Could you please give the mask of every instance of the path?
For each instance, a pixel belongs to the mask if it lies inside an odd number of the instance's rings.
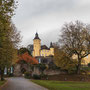
[[[1,90],[48,90],[46,89],[45,88],[34,83],[27,79],[20,77],[12,77],[14,78],[10,78],[9,77],[8,82]]]

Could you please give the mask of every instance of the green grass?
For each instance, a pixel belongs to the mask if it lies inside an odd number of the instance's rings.
[[[1,86],[7,81],[0,81],[0,86]]]
[[[65,81],[55,81],[41,80],[32,80],[32,82],[36,83],[49,89],[50,90],[90,90],[90,82],[79,82]]]

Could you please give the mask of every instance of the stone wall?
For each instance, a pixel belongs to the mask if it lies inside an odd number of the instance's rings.
[[[59,70],[55,69],[57,70],[47,69],[49,70],[44,70],[43,73],[47,75],[53,75],[64,74],[68,74],[64,71]],[[41,72],[38,67],[34,67],[34,71],[31,73],[34,74],[40,75],[41,73]]]
[[[34,69],[32,73],[32,75],[35,74],[40,75],[41,73],[39,69],[40,68],[34,67]]]
[[[53,70],[49,69],[51,70],[46,70],[45,69],[44,74],[49,75],[55,75],[62,74],[66,74],[66,72],[58,70]]]
[[[22,76],[21,70],[20,67],[21,67],[20,64],[16,64],[14,67],[14,76],[18,76],[16,77],[21,76]]]
[[[22,68],[26,69],[27,72],[32,72],[32,76],[34,74],[40,75],[42,73],[40,69],[38,68],[40,67],[34,67],[33,72],[30,68],[30,67],[24,64],[23,63],[23,68],[22,65],[18,64],[17,63],[14,67],[14,76],[22,76],[22,71],[21,73]],[[42,72],[46,75],[53,75],[64,74],[68,74],[64,71],[62,71],[58,69],[53,70],[51,69],[47,69]]]
[[[20,65],[22,64],[15,64],[14,69],[14,76],[22,76],[24,72],[31,72],[32,71],[29,65],[25,64]],[[25,70],[23,73],[22,70]]]

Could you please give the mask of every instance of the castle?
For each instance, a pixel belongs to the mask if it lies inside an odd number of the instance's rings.
[[[41,45],[41,38],[40,40],[39,36],[37,32],[35,35],[35,38],[33,40],[33,47],[32,56],[35,57],[40,56],[45,57],[50,56],[54,56],[54,48],[51,41],[50,46],[50,48],[49,48],[45,45]]]
[[[49,48],[45,45],[41,45],[41,38],[40,40],[39,36],[37,32],[35,35],[35,38],[33,40],[33,45],[28,45],[29,50],[32,52],[32,56],[35,57],[40,57],[38,58],[43,57],[54,56],[54,48],[52,42],[50,43],[50,47]],[[90,54],[82,60],[82,65],[88,65],[86,64],[90,63]],[[73,59],[77,59],[77,55],[73,55],[72,59],[73,57]]]

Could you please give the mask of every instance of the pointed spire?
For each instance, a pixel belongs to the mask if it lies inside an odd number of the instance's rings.
[[[34,40],[35,39],[39,39],[40,41],[40,39],[37,32],[36,32]]]
[[[51,41],[50,46],[50,48],[53,48],[53,45]]]
[[[38,33],[36,31],[35,37],[38,37]]]

